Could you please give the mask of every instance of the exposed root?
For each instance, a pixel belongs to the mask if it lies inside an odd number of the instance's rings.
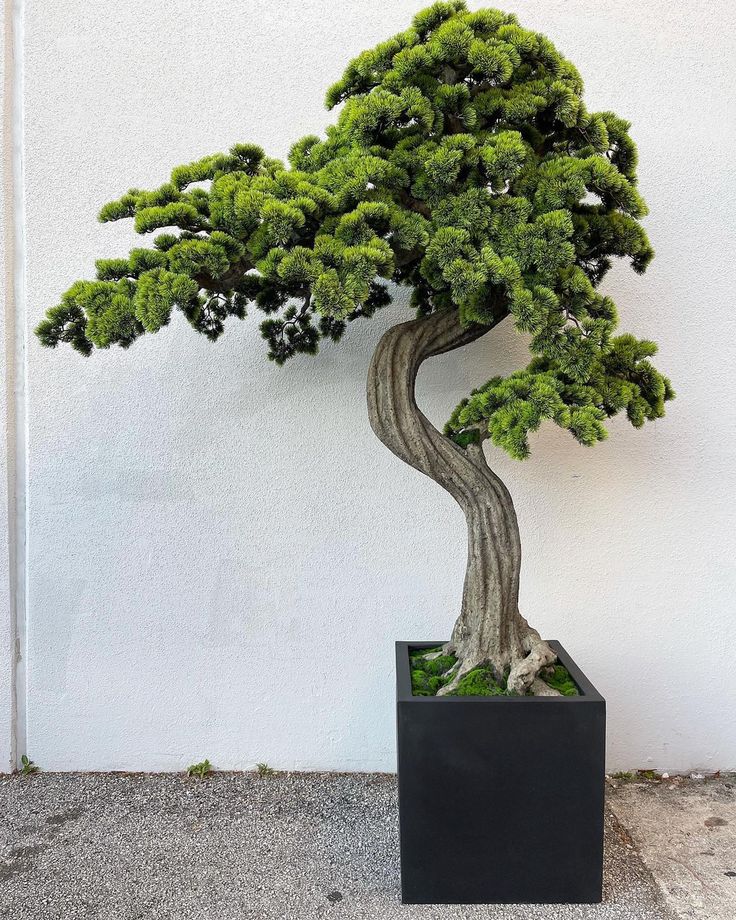
[[[540,676],[557,662],[557,656],[550,647],[519,613],[517,619],[517,632],[518,642],[515,649],[491,656],[475,652],[462,657],[452,643],[447,643],[441,653],[458,655],[458,661],[448,673],[452,678],[437,692],[438,696],[452,694],[464,676],[476,668],[489,667],[499,679],[506,669],[510,669],[506,683],[507,689],[513,693],[520,695],[535,695],[556,696],[560,695],[558,691],[548,686]]]
[[[548,685],[545,681],[540,678],[535,678],[530,689],[530,694],[536,696],[563,696],[560,692],[554,688]]]
[[[512,665],[507,684],[509,690],[522,695],[528,692],[541,671],[554,663],[556,659],[555,655],[546,643],[540,640],[526,656]]]
[[[556,655],[535,629],[529,626],[528,622],[519,613],[521,646],[528,653],[522,659],[512,664],[507,684],[509,690],[523,695],[532,690],[539,673],[555,664],[557,659]]]

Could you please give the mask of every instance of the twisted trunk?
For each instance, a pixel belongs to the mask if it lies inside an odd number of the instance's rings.
[[[426,359],[468,344],[489,331],[489,326],[474,325],[462,327],[457,310],[439,312],[389,328],[380,341],[373,356],[368,377],[368,403],[370,423],[376,435],[393,453],[446,489],[463,509],[468,524],[468,559],[461,609],[446,650],[459,659],[452,681],[442,690],[449,693],[464,674],[478,666],[489,665],[500,678],[509,669],[508,687],[517,692],[545,692],[546,684],[536,678],[540,670],[555,661],[555,655],[519,614],[518,602],[521,550],[517,519],[509,491],[486,463],[481,443],[470,444],[465,450],[439,432],[420,411],[415,401],[415,383],[419,368]]]

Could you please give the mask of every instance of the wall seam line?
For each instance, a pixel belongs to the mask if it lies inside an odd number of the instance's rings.
[[[8,502],[11,663],[11,715],[10,766],[17,768],[27,745],[26,728],[27,696],[26,692],[27,594],[27,467],[28,421],[26,403],[27,384],[25,326],[25,272],[26,266],[24,188],[23,36],[24,0],[8,0],[5,12],[5,122],[4,179],[6,212],[5,269],[6,305],[6,365]]]

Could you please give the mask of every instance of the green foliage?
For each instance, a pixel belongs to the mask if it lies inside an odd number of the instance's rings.
[[[20,771],[23,776],[27,776],[35,773],[39,771],[39,767],[24,753],[21,757],[21,767]]]
[[[190,765],[186,772],[188,777],[196,777],[201,780],[210,773],[212,772],[212,766],[208,759],[205,759],[204,761]]]
[[[276,771],[265,763],[257,763],[256,768],[257,774],[261,777],[270,777],[275,775]]]
[[[459,310],[462,322],[494,326],[507,318],[529,339],[532,362],[507,378],[493,377],[456,408],[445,429],[462,447],[487,437],[517,459],[529,456],[529,436],[545,421],[553,421],[585,446],[606,438],[606,419],[623,411],[635,427],[662,416],[673,389],[651,363],[654,344],[616,333],[616,306],[598,289],[614,258],[628,258],[635,271],[643,272],[654,254],[639,220],[647,213],[636,184],[637,155],[626,121],[612,113],[587,111],[581,76],[544,35],[522,28],[513,15],[490,9],[469,12],[461,0],[435,3],[416,15],[409,29],[358,55],[327,93],[327,105],[343,107],[324,138],[308,135],[292,145],[287,164],[269,157],[255,144],[243,144],[172,170],[169,181],[151,191],[132,189],[100,211],[101,222],[132,218],[137,233],[154,235],[152,248],[135,248],[128,258],[98,260],[96,281],[76,281],[36,329],[43,345],[69,344],[84,355],[115,344],[126,347],[145,333],[159,332],[178,308],[197,331],[216,340],[230,316],[243,318],[251,305],[267,314],[260,327],[271,359],[280,364],[297,354],[316,354],[322,339],[340,340],[349,322],[369,316],[392,300],[386,281],[413,288],[412,302],[422,315],[442,309]]]
[[[456,656],[443,654],[442,646],[430,649],[415,649],[410,651],[410,666],[413,696],[433,696],[452,679],[452,669],[457,661]],[[499,679],[488,667],[479,667],[470,671],[461,678],[456,687],[449,695],[456,696],[504,696],[513,695],[506,687],[507,674]],[[557,664],[546,673],[540,674],[540,678],[563,695],[568,696],[578,695],[579,691],[566,668],[562,664]]]

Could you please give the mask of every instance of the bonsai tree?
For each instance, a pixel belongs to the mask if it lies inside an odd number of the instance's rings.
[[[520,27],[515,16],[489,8],[470,13],[462,0],[436,3],[418,14],[409,29],[359,55],[327,93],[327,107],[343,106],[324,139],[307,135],[292,146],[286,165],[249,143],[174,169],[168,182],[153,191],[131,190],[101,210],[101,222],[132,218],[139,234],[153,235],[152,248],[135,248],[128,257],[98,260],[96,279],[75,282],[35,330],[44,346],[68,344],[85,356],[115,344],[127,349],[142,334],[159,332],[178,308],[196,330],[214,341],[230,316],[243,318],[251,305],[267,314],[260,327],[271,360],[280,365],[297,354],[316,355],[321,339],[340,340],[348,324],[390,304],[395,285],[409,286],[415,318],[389,328],[376,347],[368,378],[368,408],[373,431],[397,456],[447,489],[468,517],[469,553],[461,609],[445,653],[454,656],[440,692],[451,693],[467,673],[483,665],[516,693],[553,692],[538,677],[555,662],[555,654],[519,612],[520,536],[510,491],[485,460],[486,440],[520,461],[529,455],[529,435],[548,419],[588,447],[607,437],[605,420],[624,411],[635,428],[662,416],[673,389],[650,362],[655,343],[616,333],[616,307],[598,288],[615,257],[627,257],[636,272],[643,272],[654,254],[639,220],[647,211],[636,185],[637,154],[625,121],[611,112],[589,112],[584,105],[582,77],[545,36]],[[415,378],[423,361],[479,339],[501,323],[510,323],[529,341],[530,363],[507,377],[492,375],[456,407],[442,433],[422,414],[415,401]]]

